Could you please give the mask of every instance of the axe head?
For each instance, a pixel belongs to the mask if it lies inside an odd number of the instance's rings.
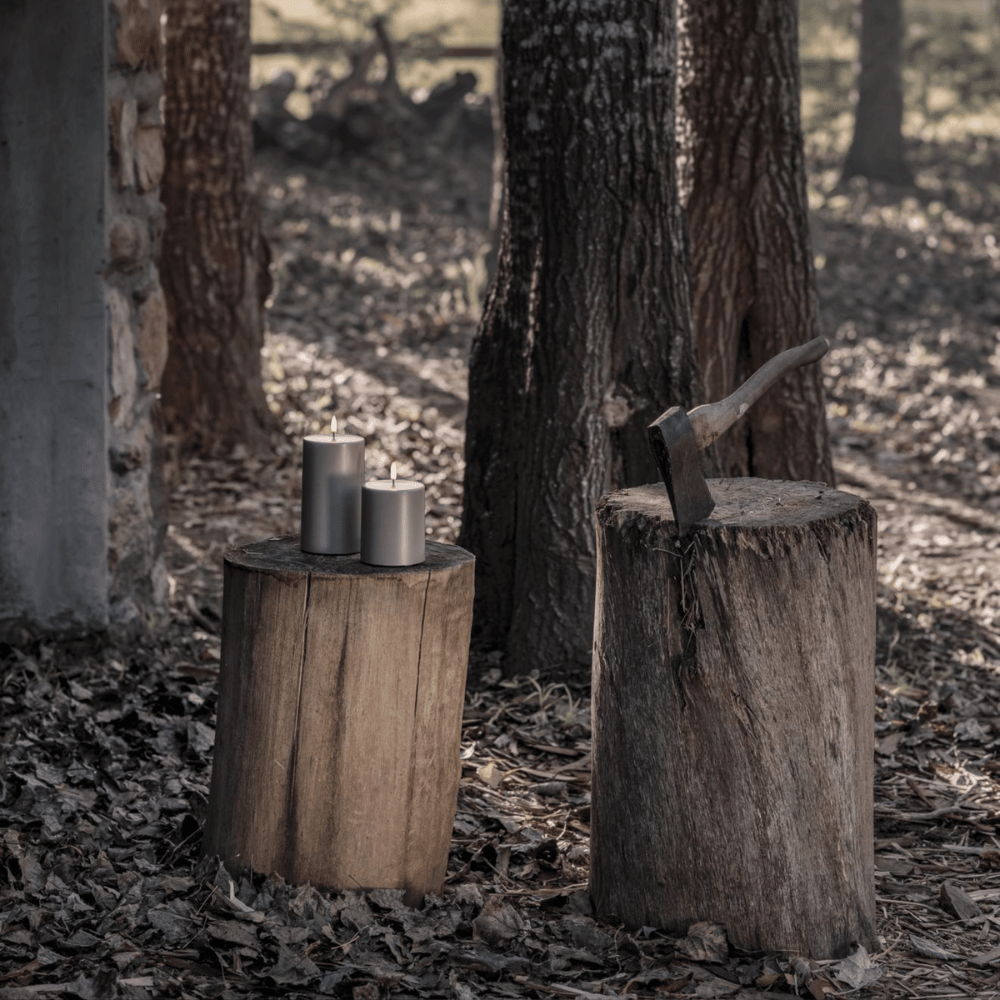
[[[695,434],[687,414],[682,407],[672,407],[647,427],[649,441],[667,489],[679,535],[684,535],[692,524],[709,516],[716,505],[708,488],[700,463]]]

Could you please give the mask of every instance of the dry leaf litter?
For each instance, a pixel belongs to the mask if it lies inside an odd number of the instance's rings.
[[[879,512],[880,546],[876,742],[876,873],[880,950],[822,963],[797,956],[733,954],[719,925],[696,924],[678,938],[646,927],[633,934],[595,920],[587,896],[590,726],[587,686],[532,677],[503,679],[500,653],[476,653],[471,664],[462,746],[462,776],[446,888],[417,911],[402,905],[400,892],[325,892],[265,874],[233,880],[216,860],[198,856],[211,767],[219,657],[222,555],[234,543],[298,530],[301,436],[327,426],[333,413],[367,440],[368,475],[384,476],[391,462],[427,485],[429,534],[454,542],[460,517],[467,353],[478,319],[486,249],[491,150],[484,144],[397,142],[316,169],[275,149],[259,155],[258,183],[278,275],[262,369],[268,395],[288,434],[268,456],[173,460],[168,471],[171,506],[167,545],[173,620],[157,639],[121,649],[91,641],[3,645],[0,813],[0,998],[321,997],[742,997],[1000,997],[1000,765],[997,761],[1000,586],[1000,248],[995,237],[1000,150],[979,140],[914,147],[919,195],[859,182],[838,188],[834,157],[815,151],[810,161],[814,241],[825,328],[835,345],[824,363],[839,485],[870,498]]]

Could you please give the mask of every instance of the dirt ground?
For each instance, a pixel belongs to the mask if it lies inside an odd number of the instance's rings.
[[[799,996],[1000,997],[1000,800],[996,751],[1000,728],[1000,338],[1000,246],[997,241],[1000,148],[971,138],[963,143],[914,146],[918,190],[896,190],[860,181],[838,188],[834,156],[811,153],[810,200],[824,331],[834,345],[824,362],[838,486],[870,499],[880,516],[876,741],[876,874],[880,951],[839,963],[730,952],[718,929],[700,928],[681,938],[646,929],[634,935],[593,920],[587,896],[590,722],[588,690],[531,677],[503,680],[499,654],[476,654],[471,665],[463,737],[463,774],[445,896],[411,912],[394,893],[324,893],[263,875],[236,881],[198,854],[208,792],[219,654],[222,555],[234,543],[298,530],[301,436],[326,427],[332,414],[367,441],[368,475],[384,477],[391,462],[426,484],[431,537],[454,542],[460,518],[467,355],[480,310],[487,238],[490,150],[482,146],[391,143],[369,154],[315,169],[272,149],[259,155],[257,177],[278,278],[263,361],[265,387],[287,433],[268,456],[233,455],[173,462],[167,549],[173,622],[160,639],[130,648],[37,643],[2,648],[3,766],[0,790],[0,997],[528,997]]]

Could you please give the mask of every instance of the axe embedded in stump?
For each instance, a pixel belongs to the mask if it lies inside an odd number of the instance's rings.
[[[648,427],[649,440],[667,489],[679,535],[683,535],[692,524],[709,516],[715,506],[701,467],[698,452],[706,448],[743,416],[752,404],[783,375],[794,368],[817,361],[826,354],[830,345],[824,337],[818,337],[804,345],[784,351],[768,361],[731,395],[718,402],[699,406],[687,413],[680,407],[671,407]]]
[[[821,358],[829,345],[821,338],[772,358],[729,398],[691,410],[670,409],[648,429],[670,498],[658,482],[602,496],[596,510],[597,570],[592,687],[593,736],[590,889],[596,915],[632,927],[654,926],[677,933],[698,920],[725,926],[730,944],[744,950],[836,959],[877,942],[875,885],[871,849],[873,835],[873,739],[877,522],[874,509],[861,498],[812,482],[788,482],[744,477],[705,483],[697,453],[730,427],[785,371]]]
[[[596,509],[597,559],[593,674],[590,887],[595,914],[633,928],[651,926],[681,933],[697,920],[725,926],[729,943],[742,950],[834,959],[877,944],[875,882],[872,862],[876,555],[876,511],[861,498],[812,482],[789,482],[740,477],[714,483],[717,503],[712,516],[677,546],[676,527],[661,483],[633,487],[603,496]]]

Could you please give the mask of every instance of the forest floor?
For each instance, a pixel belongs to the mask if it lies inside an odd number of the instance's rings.
[[[228,547],[257,537],[298,532],[301,435],[327,426],[333,412],[367,441],[368,475],[383,477],[392,461],[427,485],[430,535],[454,542],[460,518],[467,355],[477,322],[487,236],[489,149],[393,145],[324,170],[305,166],[272,149],[258,157],[260,192],[278,276],[263,364],[266,389],[286,431],[269,458],[245,454],[172,463],[167,551],[173,620],[159,639],[123,649],[91,642],[0,647],[3,715],[0,735],[0,998],[229,997],[704,997],[822,996],[1000,998],[1000,533],[1000,246],[997,242],[1000,148],[971,139],[911,148],[918,189],[890,189],[860,181],[838,188],[834,156],[811,153],[810,199],[824,330],[834,345],[824,364],[838,485],[871,500],[879,515],[875,840],[879,950],[838,963],[732,952],[718,932],[703,927],[679,938],[647,928],[633,934],[593,919],[588,894],[590,698],[585,684],[527,676],[504,680],[500,654],[478,653],[470,665],[462,747],[463,771],[446,890],[418,912],[402,906],[399,892],[323,892],[264,874],[236,881],[198,854],[209,786],[219,660],[222,556]]]

